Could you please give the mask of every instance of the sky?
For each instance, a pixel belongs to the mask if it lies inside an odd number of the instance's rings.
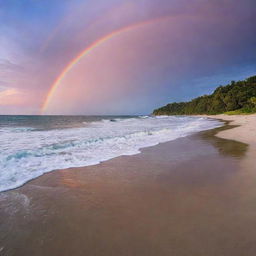
[[[94,115],[149,114],[156,108],[171,102],[189,100],[200,95],[211,93],[217,86],[226,84],[233,80],[241,80],[256,74],[256,0],[250,0],[106,0],[0,0],[0,114],[78,114]]]

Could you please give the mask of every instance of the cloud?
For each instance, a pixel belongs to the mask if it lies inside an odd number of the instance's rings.
[[[23,93],[18,90],[14,88],[10,88],[2,89],[0,87],[0,105],[3,106],[11,105],[16,105],[16,106],[24,103],[23,100]]]
[[[3,71],[23,71],[24,69],[25,68],[19,65],[14,63],[7,59],[0,59],[0,70]]]

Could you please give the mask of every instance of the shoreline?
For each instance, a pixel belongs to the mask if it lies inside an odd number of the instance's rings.
[[[249,132],[251,131],[253,124],[256,128],[256,114],[248,115],[234,115],[230,116],[228,115],[223,114],[219,115],[192,115],[198,117],[206,117],[210,119],[216,119],[224,122],[223,126],[209,129],[210,130],[201,131],[194,133],[194,135],[207,133],[213,131],[213,136],[215,136],[223,139],[232,140],[243,143],[247,144],[256,148],[256,132],[253,139],[249,136]],[[46,172],[41,175],[30,180],[19,186],[1,191],[0,190],[0,194],[10,191],[14,191],[39,178],[42,176],[49,174],[56,171],[67,170],[79,168],[86,168],[92,166],[96,166],[116,158],[123,157],[122,155],[92,165],[88,165],[80,167],[71,167],[63,169],[56,169]],[[165,142],[161,142],[155,145],[150,146],[146,147],[140,148],[140,153],[136,154],[141,154],[145,149],[155,147],[162,144],[169,143],[183,137],[179,138]],[[229,125],[235,126],[230,128],[224,128]],[[245,134],[246,132],[246,136],[240,136],[240,133]],[[222,131],[214,132],[219,129]],[[184,137],[191,136],[192,135],[188,135]],[[127,155],[128,157],[133,155]],[[253,115],[253,119],[251,118]]]
[[[219,132],[215,135],[217,136],[224,139],[234,140],[242,142],[247,144],[251,147],[256,148],[256,114],[246,115],[229,115],[222,114],[218,115],[198,115],[205,117],[213,119],[217,119],[225,121],[227,121],[232,125],[238,126],[231,129]]]
[[[153,142],[152,144],[145,145],[134,149],[133,148],[134,152],[126,154],[118,154],[115,156],[110,156],[103,160],[98,160],[93,163],[86,164],[86,162],[78,165],[70,165],[63,167],[62,168],[60,164],[58,167],[49,169],[50,170],[43,171],[39,176],[35,176],[18,185],[16,183],[14,186],[2,189],[0,193],[8,191],[14,190],[21,187],[45,174],[65,169],[78,168],[90,166],[98,165],[106,161],[122,156],[127,156],[139,154],[146,148],[148,148],[156,146],[162,143],[167,143],[182,137],[185,136],[191,136],[188,134],[185,135],[176,135],[179,137],[174,136],[174,138],[170,138],[170,140],[161,141],[161,138],[157,143]],[[207,127],[209,128],[200,128],[204,130],[195,131],[197,130],[191,132],[194,134],[201,132],[206,131],[205,129],[211,130],[216,128],[211,128]],[[167,139],[169,139],[168,138],[167,134],[165,138]],[[175,134],[175,129],[174,131],[170,130]]]

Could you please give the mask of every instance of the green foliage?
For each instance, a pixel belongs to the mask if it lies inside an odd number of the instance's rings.
[[[256,105],[256,97],[251,97],[250,99],[250,103],[252,103],[255,107]]]
[[[256,112],[256,109],[254,109],[242,108],[237,110],[225,112],[224,114],[231,115],[238,115],[251,114]]]
[[[211,95],[207,95],[201,96],[192,100],[188,102],[172,103],[158,109],[154,110],[153,115],[179,115],[202,114],[209,114],[232,113],[251,113],[256,112],[256,76],[254,76],[242,81],[237,82],[233,81],[229,84],[225,86],[219,86]]]

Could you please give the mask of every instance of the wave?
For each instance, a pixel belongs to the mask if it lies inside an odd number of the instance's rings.
[[[52,170],[93,165],[121,155],[131,155],[140,153],[140,149],[186,136],[195,132],[214,128],[222,125],[219,121],[211,120],[205,118],[185,117],[156,117],[146,116],[148,117],[103,119],[99,121],[91,122],[87,122],[84,127],[64,129],[45,130],[21,129],[17,133],[17,129],[12,127],[3,129],[0,135],[1,142],[0,157],[0,191],[12,189],[22,185],[26,182],[43,174]]]

